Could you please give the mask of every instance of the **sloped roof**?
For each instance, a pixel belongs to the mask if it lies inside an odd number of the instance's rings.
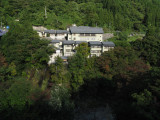
[[[87,43],[87,41],[75,41],[75,44]]]
[[[66,30],[44,30],[44,33],[56,34],[60,34],[67,33],[69,32]]]
[[[67,33],[69,32],[66,30],[56,30],[57,35],[58,34]]]
[[[73,33],[90,33],[91,34],[92,33],[103,34],[104,32],[102,28],[96,27],[80,26],[78,28],[77,26],[74,26],[70,27],[70,32]]]
[[[97,41],[90,41],[89,44],[91,46],[101,46],[103,44],[101,42]]]
[[[60,43],[62,41],[58,40],[52,40],[51,43]]]
[[[44,30],[44,33],[56,34],[56,30]]]
[[[106,42],[102,42],[103,46],[111,47],[115,47],[115,44],[112,42],[108,41]]]
[[[70,45],[75,44],[75,41],[69,40],[71,41],[66,41],[68,40],[62,42],[63,45]]]

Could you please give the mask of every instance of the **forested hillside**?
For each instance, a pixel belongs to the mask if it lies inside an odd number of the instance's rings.
[[[46,26],[49,28],[53,28],[64,29],[68,26],[74,23],[78,25],[93,26],[99,26],[103,27],[107,29],[123,31],[126,30],[145,31],[147,26],[156,26],[156,27],[160,26],[160,1],[158,0],[1,0],[0,5],[0,16],[2,20],[5,25],[9,25],[13,21],[17,19],[22,20],[26,19],[34,25],[41,25]],[[45,17],[45,8],[46,7],[47,14]]]
[[[0,15],[4,26],[9,25],[10,27],[8,32],[0,38],[0,120],[85,120],[83,116],[91,117],[98,120],[98,115],[105,119],[110,119],[105,116],[109,114],[113,120],[160,120],[160,32],[160,0],[65,0],[0,0]],[[42,25],[48,28],[59,29],[63,29],[74,23],[78,25],[95,26],[103,27],[105,31],[112,30],[116,30],[116,36],[110,39],[116,44],[115,48],[103,53],[100,57],[88,57],[90,54],[90,48],[86,43],[82,43],[75,48],[76,52],[72,57],[68,57],[68,63],[64,64],[63,60],[57,56],[55,64],[48,65],[49,56],[55,52],[54,47],[49,45],[50,41],[45,39],[39,38],[37,32],[33,30],[32,25]],[[137,39],[135,36],[134,41],[126,32],[131,31],[145,32],[146,34]],[[100,109],[108,112],[103,116],[103,114],[93,114]],[[47,13],[45,17],[45,6]]]

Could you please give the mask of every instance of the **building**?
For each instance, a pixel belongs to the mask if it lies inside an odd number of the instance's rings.
[[[100,56],[102,52],[102,43],[98,41],[92,41],[88,43],[90,48],[90,53],[91,55],[90,54],[91,58],[93,56]]]
[[[59,40],[67,40],[68,31],[66,30],[56,30],[56,39]]]
[[[56,34],[56,30],[46,30],[42,31],[43,38],[44,37],[49,37],[53,39],[55,39]]]
[[[103,34],[104,32],[102,28],[97,27],[79,26],[74,26],[70,27],[66,30],[52,30],[36,31],[38,32],[40,37],[44,37],[51,40],[50,45],[54,47],[55,49],[55,53],[53,53],[50,57],[49,65],[50,64],[55,62],[55,57],[59,56],[62,58],[64,58],[65,63],[67,59],[67,57],[73,56],[75,53],[75,49],[79,44],[84,43],[88,43],[88,45],[90,48],[90,57],[95,56],[99,56],[104,52],[114,48],[115,46],[116,45],[112,42],[103,42]]]
[[[86,42],[93,41],[98,41],[102,42],[103,38],[103,33],[104,33],[102,28],[96,27],[81,26],[77,27],[78,26],[73,26],[69,28],[68,29],[69,33],[68,34],[68,40],[81,41],[88,41]]]
[[[114,48],[115,46],[116,45],[112,42],[106,41],[108,42],[102,42],[102,52],[104,52],[109,51],[109,50]]]
[[[74,52],[75,53],[74,49],[75,51],[75,42],[70,40],[71,41],[64,41],[62,42],[63,50],[63,56],[73,56]]]
[[[115,46],[116,45],[112,42],[108,42],[92,41],[88,42],[84,41],[72,41],[74,40],[67,41],[69,40],[62,41],[56,40],[52,40],[50,44],[51,45],[53,45],[55,49],[55,53],[53,53],[53,54],[50,58],[49,64],[54,63],[55,61],[55,57],[59,56],[60,57],[65,58],[65,63],[67,58],[68,57],[73,56],[75,53],[75,49],[79,44],[84,43],[88,43],[88,45],[90,48],[90,55],[89,57],[95,56],[99,56],[104,52],[109,51],[109,50],[114,48]]]
[[[37,34],[38,33],[40,37],[49,37],[55,40],[66,40],[70,41],[68,40],[79,41],[88,41],[86,42],[93,41],[98,41],[102,42],[103,40],[103,34],[104,32],[102,28],[96,27],[80,26],[74,26],[70,27],[66,30],[37,30]]]
[[[114,48],[115,46],[116,45],[112,42],[107,41],[109,42],[92,41],[88,42],[84,41],[72,41],[74,40],[66,41],[68,40],[62,41],[56,40],[52,40],[50,44],[50,45],[54,46],[55,49],[58,50],[56,49],[60,50],[61,55],[64,56],[71,56],[75,53],[75,49],[79,44],[84,43],[88,43],[88,45],[90,48],[91,57],[94,56],[99,56],[104,52],[109,51],[109,50]]]
[[[66,30],[46,30],[42,31],[40,33],[38,32],[40,37],[49,37],[56,40],[67,40],[68,31]]]

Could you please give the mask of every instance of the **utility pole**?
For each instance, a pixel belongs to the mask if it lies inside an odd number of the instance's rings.
[[[47,14],[46,5],[45,8],[45,18],[47,18]]]

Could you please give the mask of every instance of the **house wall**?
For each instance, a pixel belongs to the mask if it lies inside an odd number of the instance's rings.
[[[50,34],[50,38],[60,40],[66,40],[67,34]],[[47,37],[47,33],[46,32],[45,37]]]
[[[113,47],[109,47],[103,46],[102,51],[102,52],[109,51],[109,50],[115,48]]]
[[[90,50],[91,56],[100,56],[102,52],[102,46],[90,46]]]
[[[63,45],[63,52],[64,56],[73,56],[74,52],[73,51],[74,46],[72,45]]]
[[[53,46],[57,48],[60,48],[60,43],[50,43],[49,45]]]
[[[55,34],[50,34],[50,36],[53,40],[54,39],[56,38]]]
[[[47,34],[50,34],[48,33],[44,33],[43,37],[47,37]]]
[[[43,37],[43,36],[42,32],[37,32],[39,36],[39,37]]]
[[[57,34],[56,37],[56,39],[62,40],[66,40],[67,34]]]
[[[88,41],[86,42],[93,41],[102,41],[103,38],[103,34],[84,34],[84,37],[83,34],[69,34],[68,36],[68,40],[81,41]],[[95,36],[92,36],[93,35]]]
[[[72,34],[68,34],[68,40],[72,40]]]
[[[54,46],[57,48],[59,48],[60,43],[54,43]]]
[[[58,56],[61,57],[62,55],[61,51],[60,50],[56,50],[56,53],[53,53],[50,57],[50,59],[48,63],[49,65],[53,63],[55,63],[56,56],[57,58]]]

